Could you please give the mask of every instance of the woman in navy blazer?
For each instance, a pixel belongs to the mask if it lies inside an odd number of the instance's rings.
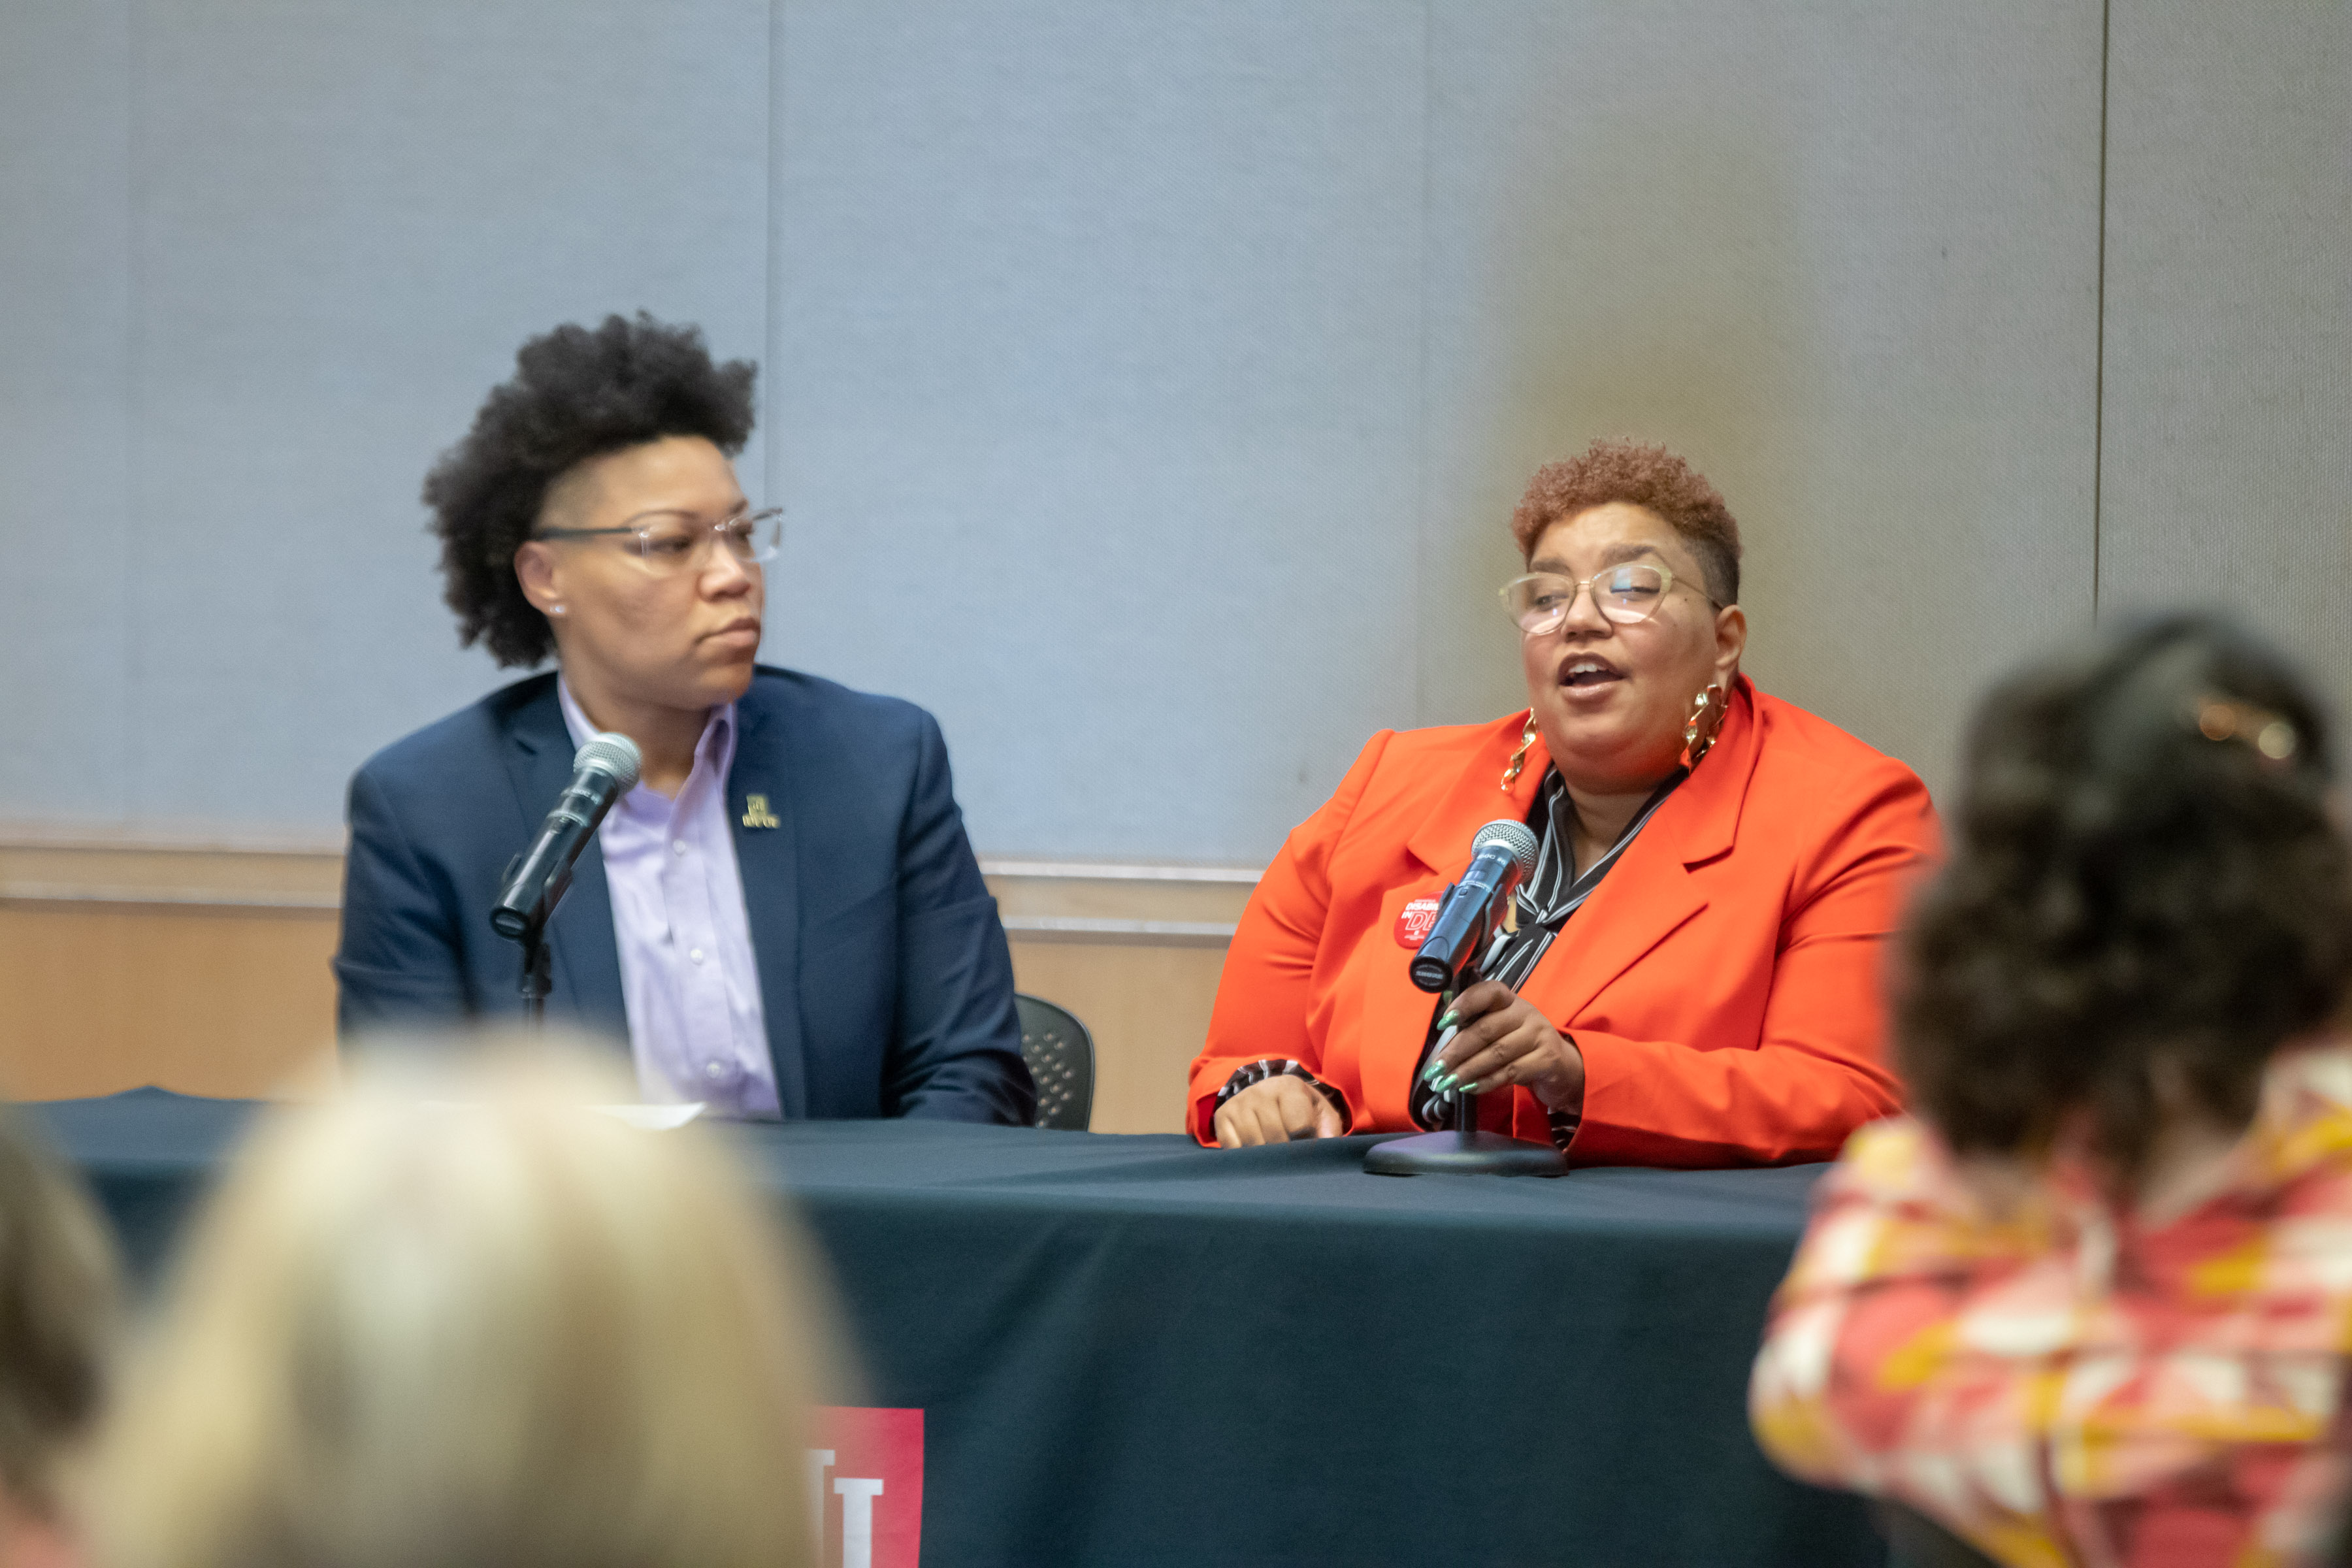
[[[644,805],[692,812],[734,866],[749,944],[765,1044],[775,1112],[788,1119],[917,1116],[1025,1124],[1033,1111],[1005,936],[963,829],[939,726],[915,705],[754,662],[772,522],[743,503],[730,460],[751,428],[751,364],[713,365],[695,330],[638,319],[561,328],[523,346],[514,380],[493,392],[470,433],[426,481],[464,642],[484,641],[502,663],[530,665],[553,652],[578,719],[635,739],[645,757]],[[352,779],[339,978],[339,1022],[347,1036],[518,1015],[521,951],[488,925],[502,874],[570,781],[574,745],[556,674],[514,683],[377,753]],[[548,929],[552,984],[547,1010],[637,1046],[641,1083],[647,1074],[646,1029],[631,1016],[660,985],[698,982],[640,901],[616,932],[615,900],[599,842],[591,842]]]

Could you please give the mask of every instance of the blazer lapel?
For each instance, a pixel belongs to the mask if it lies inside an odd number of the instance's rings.
[[[549,926],[554,994],[570,996],[572,1010],[584,1023],[627,1044],[628,1029],[609,888],[598,840],[593,837],[575,862],[572,881]],[[554,682],[551,679],[543,696],[517,711],[507,758],[522,826],[519,844],[526,847],[571,780],[572,750]]]
[[[799,916],[798,826],[786,726],[756,679],[737,706],[738,741],[727,787],[728,805],[751,931],[782,1118],[797,1121],[809,1115],[806,1070],[798,1000]]]
[[[1760,750],[1751,687],[1743,675],[1736,683],[1728,712],[1713,751],[1664,804],[1582,907],[1571,916],[1521,991],[1554,1024],[1568,1026],[1607,986],[1708,905],[1703,884],[1692,872],[1728,853],[1735,844],[1747,790]]]
[[[1549,767],[1546,745],[1539,734],[1527,752],[1520,773],[1507,788],[1499,783],[1525,719],[1519,715],[1495,728],[1493,740],[1479,748],[1437,805],[1408,838],[1407,847],[1429,870],[1443,873],[1449,881],[1458,879],[1470,864],[1472,842],[1479,827],[1502,817],[1523,823],[1532,809],[1537,792]]]
[[[1473,839],[1480,827],[1498,818],[1525,821],[1549,763],[1540,738],[1528,749],[1522,770],[1507,789],[1499,784],[1510,754],[1517,747],[1524,714],[1495,724],[1418,826],[1408,835],[1405,847],[1423,870],[1384,890],[1377,926],[1367,939],[1364,1013],[1352,1026],[1360,1031],[1359,1092],[1372,1119],[1399,1125],[1410,1117],[1407,1100],[1413,1067],[1427,1036],[1437,998],[1416,988],[1410,977],[1407,950],[1393,943],[1395,924],[1405,905],[1415,898],[1438,896],[1469,867]]]

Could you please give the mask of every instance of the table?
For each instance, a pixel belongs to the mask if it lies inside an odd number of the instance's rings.
[[[1103,1135],[917,1122],[740,1126],[723,1130],[770,1190],[794,1201],[829,1258],[866,1369],[870,1403],[926,1411],[922,1562],[936,1565],[1154,1564],[1676,1564],[1821,1568],[1884,1563],[1885,1552],[1859,1500],[1788,1482],[1768,1468],[1745,1427],[1744,1386],[1767,1300],[1790,1257],[1817,1168],[1730,1172],[1578,1171],[1561,1181],[1369,1177],[1358,1168],[1370,1137],[1228,1152],[1202,1151],[1181,1137]],[[89,1175],[140,1270],[151,1269],[256,1108],[149,1091],[30,1108],[47,1135]]]

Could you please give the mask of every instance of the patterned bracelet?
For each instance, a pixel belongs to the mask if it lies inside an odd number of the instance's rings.
[[[1213,1109],[1221,1109],[1228,1100],[1242,1090],[1276,1077],[1288,1077],[1299,1079],[1323,1095],[1341,1117],[1343,1133],[1352,1127],[1352,1114],[1342,1093],[1318,1079],[1300,1063],[1292,1059],[1261,1058],[1236,1070],[1218,1092]]]
[[[1549,1131],[1551,1139],[1557,1148],[1562,1151],[1569,1149],[1580,1124],[1580,1114],[1555,1110],[1549,1110]]]
[[[1548,1109],[1550,1137],[1556,1147],[1564,1152],[1569,1149],[1580,1125],[1580,1105],[1575,1112]],[[1562,1031],[1563,1037],[1573,1048],[1576,1045],[1573,1036]]]

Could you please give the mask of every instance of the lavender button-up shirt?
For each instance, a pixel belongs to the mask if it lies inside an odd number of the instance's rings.
[[[716,1113],[745,1119],[777,1119],[779,1104],[748,915],[727,807],[726,788],[736,743],[736,711],[732,704],[714,709],[697,746],[692,768],[675,801],[641,784],[614,804],[598,829],[609,888],[625,1008],[639,1091],[650,1102],[707,1101]],[[561,710],[576,749],[595,732],[567,686],[559,679]]]

